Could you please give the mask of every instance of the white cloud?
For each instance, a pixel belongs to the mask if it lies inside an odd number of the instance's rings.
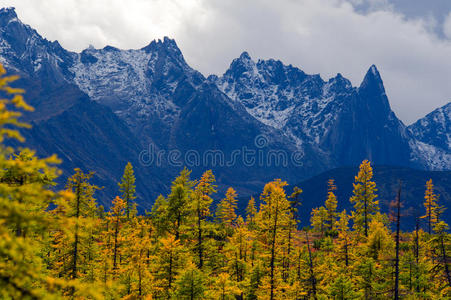
[[[449,13],[444,22],[443,27],[443,31],[445,35],[448,39],[451,39],[451,13]]]
[[[378,10],[391,8],[391,6],[388,0],[367,0],[365,1],[369,6],[371,10]]]
[[[16,1],[0,0],[1,6],[16,6],[20,18],[51,40],[58,39],[65,48],[78,51],[92,44],[96,47],[102,47],[107,44],[122,48],[138,48],[147,44],[153,39],[168,36],[175,38],[190,65],[207,75],[211,73],[219,74],[224,72],[232,60],[245,50],[249,51],[253,58],[276,58],[299,67],[309,73],[319,73],[325,78],[340,72],[356,85],[360,83],[368,67],[373,63],[377,65],[381,73],[393,108],[400,118],[409,123],[451,100],[451,41],[438,38],[430,29],[431,23],[430,17],[422,19],[408,19],[394,11],[386,0],[367,0],[375,8],[365,15],[356,11],[354,5],[365,2],[365,0],[248,0],[244,1],[236,0],[98,0],[94,1],[80,0],[24,0]],[[444,32],[451,40],[451,16],[444,25]]]

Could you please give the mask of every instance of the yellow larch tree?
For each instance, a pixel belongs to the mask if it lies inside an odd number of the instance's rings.
[[[373,170],[369,161],[364,159],[360,166],[358,174],[355,178],[355,183],[353,183],[353,195],[351,196],[350,201],[354,206],[354,211],[352,212],[352,216],[354,224],[354,229],[368,237],[369,222],[370,222],[374,214],[379,211],[379,202],[376,200],[377,196],[375,193],[377,191],[376,184],[372,179],[373,177]]]
[[[434,225],[437,221],[438,217],[437,212],[438,214],[438,203],[437,205],[438,196],[434,191],[434,186],[431,178],[426,183],[425,200],[424,205],[426,210],[426,214],[420,218],[425,218],[427,219],[428,229],[428,233],[431,234]]]
[[[122,250],[121,228],[122,230],[124,222],[125,224],[124,216],[125,218],[126,202],[119,197],[117,197],[112,201],[112,206],[109,213],[107,218],[109,222],[111,227],[112,245],[112,271],[115,277],[117,276],[119,267],[119,262]]]
[[[245,220],[249,228],[252,229],[254,228],[255,218],[256,213],[257,215],[257,210],[254,197],[251,196],[251,197],[246,208],[246,220]]]
[[[328,228],[331,231],[335,229],[335,226],[337,214],[337,198],[334,191],[336,191],[337,187],[336,187],[334,179],[329,179],[328,184],[328,195],[326,201],[325,200],[326,217]]]
[[[96,201],[94,197],[94,193],[97,187],[89,182],[94,173],[85,173],[79,169],[75,169],[75,174],[69,178],[65,188],[75,196],[56,202],[57,207],[53,212],[56,219],[64,225],[53,232],[53,236],[55,248],[53,251],[54,263],[59,266],[57,273],[64,278],[73,279],[77,279],[81,278],[84,281],[92,281],[92,275],[90,266],[95,258],[93,241],[97,225],[97,212]]]
[[[318,208],[314,208],[311,213],[311,219],[310,217],[311,226],[313,227],[313,231],[321,233],[322,237],[327,227],[327,212],[326,207],[322,206]]]
[[[128,297],[140,299],[151,296],[154,287],[154,276],[151,274],[149,266],[150,262],[149,249],[151,249],[152,245],[150,234],[151,230],[151,225],[145,218],[140,216],[141,217],[133,217],[130,221],[130,230],[127,236],[125,237],[127,241],[125,253],[128,258],[128,262],[125,267],[128,274],[131,278],[130,280],[131,288]]]
[[[213,200],[211,197],[212,193],[216,192],[216,187],[214,184],[215,178],[211,170],[207,170],[202,176],[191,195],[191,208],[193,224],[195,228],[193,232],[196,243],[195,247],[197,254],[197,265],[200,270],[204,265],[205,260],[206,242],[205,232],[208,231],[209,223],[206,219],[210,214],[210,206]]]
[[[156,299],[160,297],[167,298],[172,297],[175,289],[176,280],[179,275],[184,269],[184,268],[191,260],[190,255],[184,251],[184,248],[179,239],[176,239],[174,235],[168,235],[167,237],[163,238],[159,241],[158,249],[153,258],[153,263],[152,267],[155,281],[153,295]]]
[[[134,210],[133,202],[136,198],[135,192],[136,190],[135,181],[135,177],[132,164],[128,162],[124,170],[123,176],[120,183],[118,183],[121,194],[121,199],[123,199],[125,203],[125,210],[127,219],[131,218],[130,217],[130,213]]]
[[[237,194],[235,190],[231,187],[229,187],[224,198],[219,202],[216,213],[217,218],[222,222],[226,227],[231,228],[234,224],[237,217],[236,211],[237,207]]]
[[[283,268],[282,264],[283,251],[286,246],[288,231],[288,227],[292,219],[291,207],[286,195],[284,188],[287,184],[279,179],[265,185],[261,198],[261,202],[260,210],[257,216],[258,239],[262,245],[262,258],[266,258],[266,262],[268,269],[265,277],[262,278],[262,283],[261,287],[263,291],[266,290],[266,296],[270,299],[275,299],[275,295],[283,292],[283,281],[282,274]]]

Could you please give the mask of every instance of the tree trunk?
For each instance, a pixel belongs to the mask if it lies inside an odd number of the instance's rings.
[[[128,221],[129,219],[130,210],[129,207],[128,191],[128,190],[128,186],[125,194],[125,200],[124,198],[126,205],[126,215]]]
[[[310,279],[312,287],[313,298],[316,300],[317,299],[316,294],[316,279],[314,275],[313,264],[312,256],[310,247],[309,242],[308,234],[306,230],[305,232],[306,238],[308,251],[309,255],[309,263],[310,275]]]
[[[139,275],[138,290],[138,294],[141,298],[142,292],[142,275],[141,264],[139,267]]]
[[[201,218],[201,212],[199,206],[197,210],[198,218],[198,248],[199,264],[199,268],[200,270],[203,266],[203,256],[202,241],[202,237]]]
[[[418,213],[416,213],[416,217],[415,234],[415,250],[416,268],[416,290],[418,294],[420,292],[419,279],[419,220]]]
[[[400,200],[401,194],[401,182],[399,185],[397,198],[396,205],[397,210],[396,217],[396,248],[395,269],[395,282],[394,295],[394,299],[397,300],[399,299],[399,255],[400,233],[400,215],[401,203],[400,205],[401,198]]]
[[[348,249],[348,241],[346,236],[345,239],[345,264],[347,268],[349,265]]]
[[[283,278],[284,282],[287,282],[288,278],[289,270],[290,266],[290,262],[289,260],[290,258],[291,246],[292,232],[291,221],[289,225],[288,240],[288,245],[287,256],[288,257],[284,258],[284,274]]]
[[[238,256],[238,255],[235,251],[235,260],[236,276],[237,282],[241,281],[240,280],[239,271]]]
[[[191,295],[190,299],[193,300],[194,300],[194,280],[193,276],[194,272],[193,270],[191,273]]]
[[[366,195],[367,191],[366,185],[365,183],[365,188],[364,205],[364,231],[365,237],[368,237],[368,223],[367,216],[368,212],[367,203]]]
[[[78,229],[78,221],[80,214],[81,189],[81,178],[78,178],[78,180],[76,190],[76,210],[75,214],[76,220],[77,223],[75,224],[74,237],[73,254],[72,275],[72,279],[76,279],[77,277],[77,269],[78,247],[79,240]]]
[[[270,300],[274,299],[274,279],[275,259],[275,247],[276,241],[278,214],[278,202],[277,200],[276,205],[274,220],[274,223],[272,237],[271,253],[270,272],[270,283],[271,287]]]
[[[171,250],[169,260],[169,271],[168,286],[169,290],[171,289],[172,281],[173,273],[172,275],[173,271],[172,273],[173,264],[172,249]]]
[[[181,216],[180,211],[177,216],[176,228],[175,239],[175,240],[179,240],[180,233],[179,230],[180,230]]]
[[[297,276],[298,281],[301,277],[301,251],[299,251],[298,261]]]
[[[118,241],[119,223],[119,216],[117,216],[115,224],[114,241],[114,245],[113,262],[113,270],[116,270],[117,268],[117,259]]]

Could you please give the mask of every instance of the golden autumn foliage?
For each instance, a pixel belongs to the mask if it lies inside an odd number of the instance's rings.
[[[425,200],[424,205],[426,212],[421,218],[423,218],[427,219],[428,229],[428,233],[431,235],[434,224],[438,222],[438,215],[440,211],[437,203],[438,197],[434,192],[434,186],[432,180],[433,179],[431,179],[426,182]]]
[[[224,225],[229,227],[233,226],[234,223],[237,217],[236,211],[237,207],[237,195],[236,191],[232,188],[231,187],[227,190],[225,198],[221,200],[218,206],[216,213],[217,216]]]
[[[209,169],[197,180],[190,180],[190,170],[184,169],[173,182],[169,194],[157,198],[150,213],[141,216],[135,208],[136,185],[132,165],[128,163],[117,192],[119,196],[114,198],[106,211],[96,203],[95,194],[98,187],[91,183],[93,174],[76,168],[62,191],[56,191],[53,181],[59,174],[56,157],[40,159],[29,149],[18,151],[0,145],[0,299],[391,299],[397,295],[404,299],[451,299],[451,282],[449,266],[450,238],[448,226],[441,218],[443,208],[439,206],[431,180],[427,183],[425,199],[425,217],[430,225],[430,232],[424,232],[418,224],[413,232],[402,233],[396,244],[387,216],[380,212],[370,161],[363,161],[355,181],[353,194],[350,200],[354,207],[350,215],[345,211],[339,212],[335,183],[330,179],[324,206],[312,210],[311,227],[299,228],[299,214],[302,190],[294,186],[291,195],[287,196],[288,184],[279,179],[266,183],[259,199],[251,198],[242,217],[239,212],[238,195],[232,187],[227,190],[213,216],[211,205],[218,199],[213,172]],[[18,121],[19,109],[31,109],[22,98],[23,91],[7,87],[15,78],[5,76],[4,68],[0,67],[0,89],[8,96],[0,101],[0,144],[6,138],[23,139],[13,126],[27,126]],[[396,286],[393,274],[396,249],[400,252],[398,280]]]
[[[355,179],[353,194],[349,201],[354,205],[355,212],[354,210],[352,216],[354,223],[354,229],[362,233],[367,237],[368,235],[369,225],[373,214],[379,211],[379,203],[377,199],[377,195],[375,193],[377,190],[375,182],[372,181],[373,175],[373,171],[370,163],[368,160],[364,160],[360,166],[358,174]]]

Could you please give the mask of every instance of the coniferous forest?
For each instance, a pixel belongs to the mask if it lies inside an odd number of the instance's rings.
[[[136,185],[133,167],[129,162],[125,167],[123,176],[117,187],[117,194],[108,209],[96,204],[96,190],[101,189],[90,182],[93,172],[76,169],[63,188],[56,188],[55,179],[60,175],[57,156],[39,159],[31,149],[2,146],[0,156],[0,299],[317,299],[451,299],[451,276],[449,268],[450,238],[448,225],[441,219],[445,207],[441,206],[432,181],[425,183],[424,206],[418,209],[415,226],[409,233],[399,230],[404,217],[402,183],[387,213],[380,210],[370,161],[363,161],[355,178],[353,194],[349,200],[353,206],[353,211],[338,211],[334,180],[328,181],[328,195],[323,205],[311,211],[310,226],[300,228],[298,215],[304,201],[302,189],[295,187],[287,194],[287,183],[279,178],[266,184],[258,199],[250,198],[244,216],[237,213],[237,192],[231,187],[217,205],[212,204],[217,193],[214,174],[208,170],[199,178],[191,178],[189,169],[183,169],[172,183],[170,193],[157,197],[151,211],[138,215],[135,191]],[[0,103],[0,143],[13,138],[25,143],[17,128],[30,126],[19,121],[21,112],[34,109],[24,102],[23,90],[9,87],[16,77],[7,75],[1,66],[0,88],[2,96]]]

